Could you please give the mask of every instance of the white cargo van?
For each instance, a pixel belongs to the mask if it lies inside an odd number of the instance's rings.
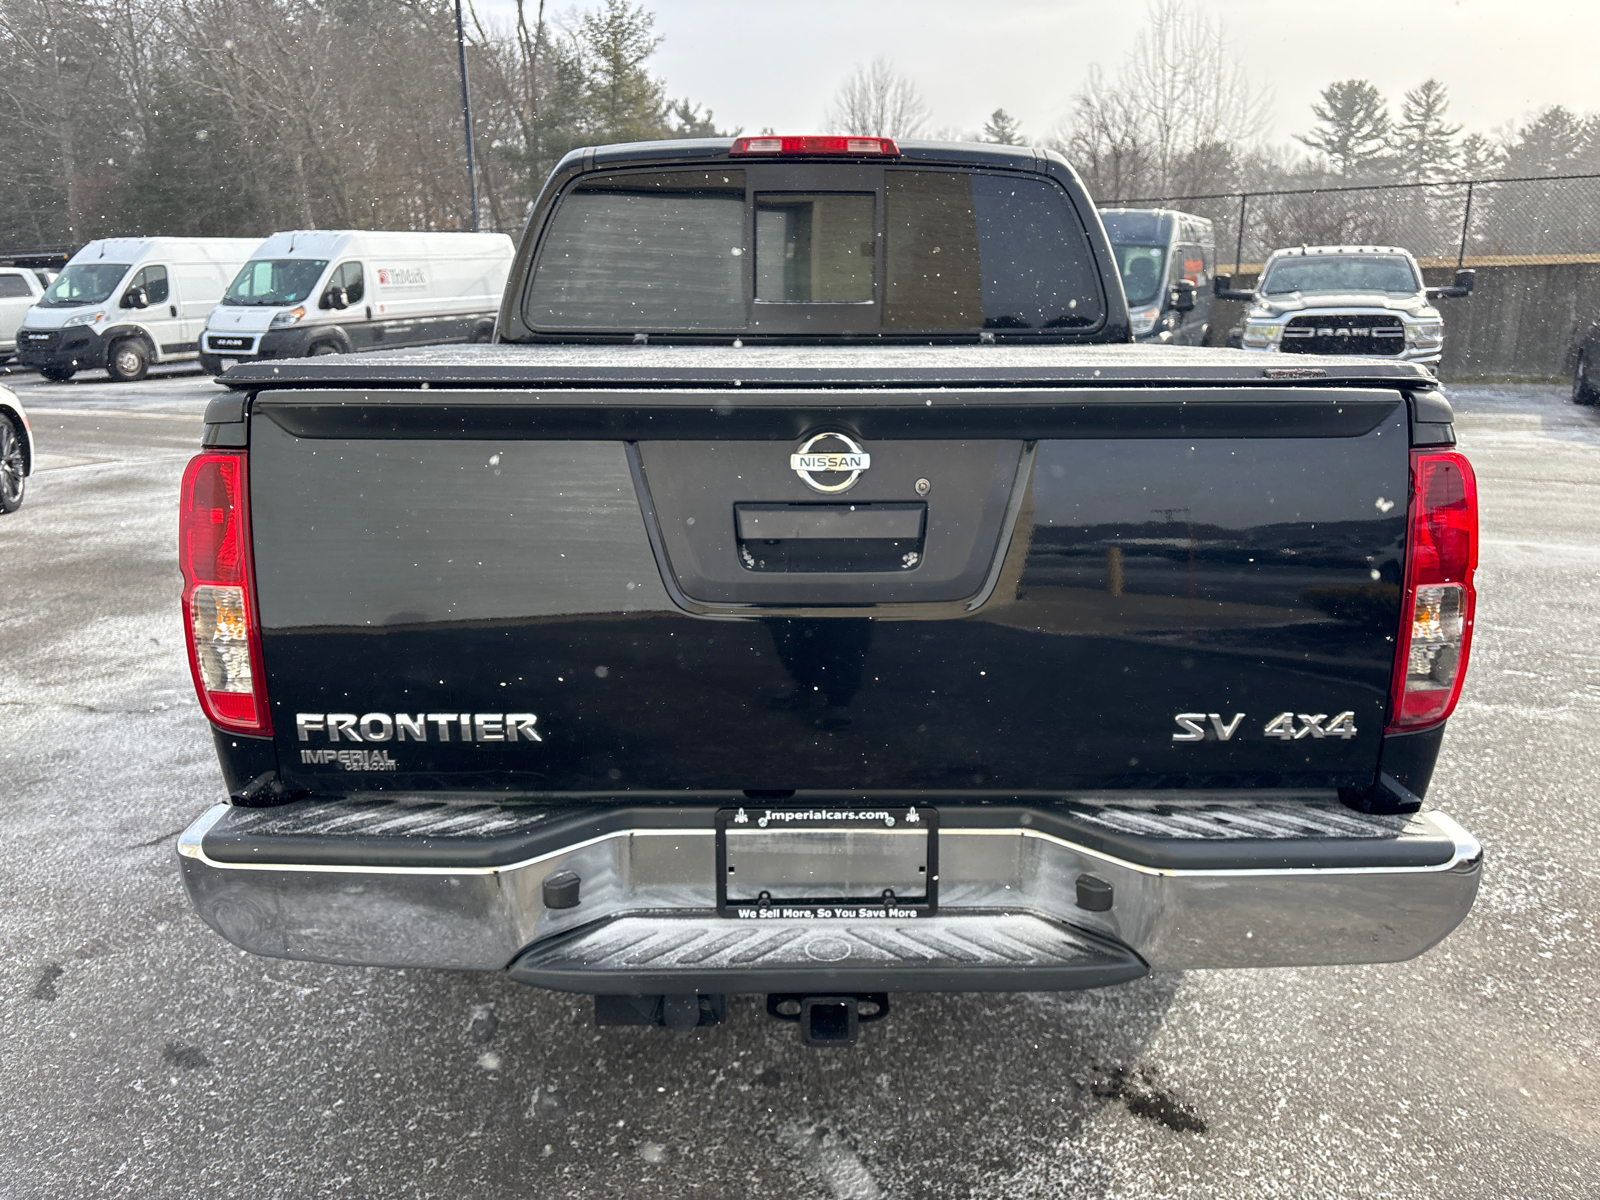
[[[456,342],[488,341],[515,250],[505,234],[366,231],[300,231],[272,234],[239,273],[208,321],[201,350],[203,366],[214,373],[235,361],[251,361]]]
[[[229,282],[260,243],[259,239],[150,237],[93,240],[74,256],[28,312],[17,338],[18,362],[56,381],[66,380],[79,370],[104,367],[113,380],[140,380],[152,364],[195,359],[207,316],[221,298]]]

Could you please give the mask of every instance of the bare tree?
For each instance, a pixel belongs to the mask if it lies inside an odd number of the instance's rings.
[[[1087,87],[1075,96],[1073,114],[1065,129],[1052,136],[1048,143],[1070,160],[1083,176],[1091,194],[1104,200],[1149,195],[1157,189],[1152,170],[1151,148],[1139,114],[1126,91],[1106,83],[1101,67],[1094,64],[1090,69]]]
[[[244,124],[253,121],[267,136],[262,139],[265,161],[257,166],[258,187],[270,187],[275,177],[290,200],[281,212],[301,228],[315,228],[313,173],[318,162],[333,156],[332,138],[349,124],[340,111],[342,98],[336,89],[343,49],[336,21],[326,12],[302,0],[180,0],[172,16],[172,30],[194,67],[191,86]],[[340,225],[347,214],[339,203],[334,219]]]
[[[94,234],[89,205],[94,194],[105,187],[116,160],[116,80],[109,12],[94,0],[7,0],[0,4],[0,113],[48,149],[48,163],[11,164],[49,177],[64,199],[63,219],[53,222],[46,236],[75,241]]]
[[[294,227],[465,228],[469,206],[460,161],[460,98],[450,0],[0,0],[0,163],[6,164],[6,203],[0,206],[0,247],[84,240],[107,232],[247,235]],[[498,27],[466,2],[480,192],[495,228],[517,228],[556,160],[575,147],[603,142],[719,134],[712,114],[689,100],[672,100],[648,67],[657,43],[651,11],[638,0],[592,0],[556,19],[542,0],[515,0]]]
[[[1125,194],[1129,186],[1145,195],[1215,189],[1219,169],[1227,173],[1237,148],[1258,138],[1265,124],[1271,98],[1269,90],[1255,87],[1229,44],[1224,26],[1191,5],[1193,0],[1152,0],[1143,31],[1114,81],[1097,68],[1092,69],[1087,86],[1074,97],[1072,115],[1051,142],[1088,172],[1097,195]],[[1113,184],[1114,193],[1104,192],[1105,183]]]
[[[1203,172],[1215,165],[1213,147],[1235,146],[1258,138],[1265,125],[1272,94],[1266,89],[1253,87],[1242,65],[1229,46],[1222,23],[1189,6],[1189,0],[1152,0],[1146,27],[1126,65],[1120,81],[1142,117],[1152,143],[1153,164],[1169,188],[1189,190],[1207,181]]]
[[[887,58],[879,57],[859,68],[838,91],[825,116],[825,125],[828,132],[898,138],[913,138],[922,130],[928,118],[928,106],[913,82],[900,74]]]

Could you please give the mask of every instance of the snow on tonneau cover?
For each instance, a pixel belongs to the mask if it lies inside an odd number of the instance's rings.
[[[1097,217],[1064,162],[1012,149],[893,148],[879,162],[744,162],[723,142],[583,152],[559,168],[529,227],[497,327],[505,344],[254,365],[230,371],[185,491],[186,602],[199,685],[235,802],[276,810],[213,809],[183,840],[185,877],[202,915],[248,949],[335,961],[500,967],[541,986],[642,996],[638,1019],[679,1025],[714,1019],[713,992],[1096,986],[1156,968],[1408,958],[1453,929],[1476,892],[1478,849],[1467,833],[1419,807],[1459,685],[1471,623],[1476,501],[1434,378],[1414,365],[1300,356],[1286,369],[1239,352],[1122,345],[1128,315]],[[893,930],[882,921],[942,922],[956,943]],[[462,891],[439,891],[455,869],[488,872]]]

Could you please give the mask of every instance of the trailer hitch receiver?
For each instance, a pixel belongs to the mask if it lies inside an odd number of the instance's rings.
[[[814,1047],[843,1046],[853,1045],[858,1039],[860,1025],[882,1019],[890,1012],[887,993],[858,993],[838,995],[769,994],[767,998],[767,1013],[776,1019],[799,1023],[802,1043]]]

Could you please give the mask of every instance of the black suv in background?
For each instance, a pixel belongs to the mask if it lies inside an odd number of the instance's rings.
[[[1572,402],[1582,405],[1593,405],[1600,401],[1600,383],[1596,380],[1600,372],[1600,322],[1595,322],[1579,339],[1575,356],[1572,389]]]

